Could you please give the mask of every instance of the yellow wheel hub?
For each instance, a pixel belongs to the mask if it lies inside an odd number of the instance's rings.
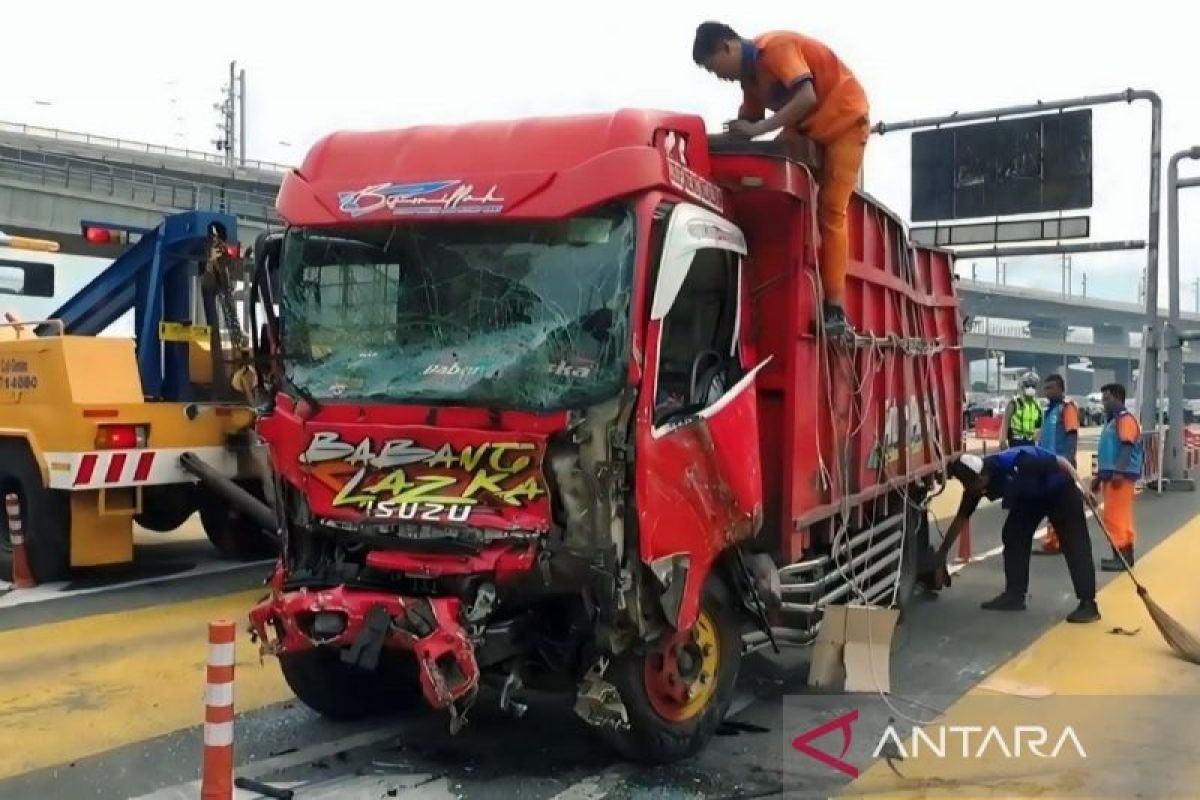
[[[645,676],[648,698],[655,711],[665,719],[678,722],[689,720],[703,712],[715,695],[720,666],[720,645],[718,631],[710,615],[702,609],[696,623],[690,631],[681,633],[670,639],[658,650],[649,654],[646,661]]]

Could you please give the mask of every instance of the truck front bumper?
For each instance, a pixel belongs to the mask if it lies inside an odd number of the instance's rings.
[[[343,661],[373,670],[382,649],[411,651],[419,666],[421,689],[430,706],[442,710],[471,697],[479,684],[479,669],[471,641],[460,621],[461,600],[448,597],[407,597],[340,586],[321,590],[301,589],[285,593],[277,591],[250,611],[251,627],[263,653],[281,655],[318,647],[339,649]]]

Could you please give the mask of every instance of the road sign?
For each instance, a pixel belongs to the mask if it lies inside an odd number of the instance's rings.
[[[1051,212],[1092,206],[1092,114],[1090,108],[1072,111],[915,132],[912,139],[912,221],[951,220]]]

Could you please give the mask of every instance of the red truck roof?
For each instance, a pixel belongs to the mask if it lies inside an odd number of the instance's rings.
[[[295,225],[325,225],[393,218],[491,216],[510,218],[559,218],[607,201],[654,187],[675,188],[712,207],[721,208],[721,191],[707,180],[710,167],[704,123],[698,116],[660,111],[624,109],[609,113],[441,126],[422,126],[392,131],[332,133],[315,143],[301,167],[286,176],[276,204],[283,218]]]

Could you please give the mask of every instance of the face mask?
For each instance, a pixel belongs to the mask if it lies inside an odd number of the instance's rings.
[[[1024,395],[1027,397],[1034,397],[1036,393],[1036,389],[1033,387],[1025,387],[1023,390]]]

